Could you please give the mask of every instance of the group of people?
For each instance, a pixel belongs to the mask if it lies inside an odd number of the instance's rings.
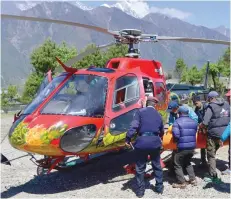
[[[206,103],[202,102],[199,96],[194,96],[193,101],[196,108],[194,110],[185,102],[179,102],[176,100],[171,101],[168,107],[169,113],[169,125],[172,125],[172,132],[174,140],[177,145],[177,149],[172,152],[173,168],[177,181],[173,184],[173,188],[185,188],[188,184],[197,185],[196,177],[191,162],[196,146],[196,136],[197,132],[206,134],[207,138],[206,148],[201,150],[201,159],[202,165],[207,165],[206,156],[207,151],[208,167],[208,174],[204,177],[204,181],[218,183],[222,181],[218,176],[216,170],[216,152],[223,143],[230,137],[230,104],[230,91],[226,94],[228,102],[219,97],[219,93],[212,91],[208,94]],[[155,108],[155,106],[158,102],[158,99],[154,97],[148,97],[146,103],[146,107],[139,109],[136,113],[126,136],[126,145],[130,147],[133,136],[137,134],[138,136],[134,145],[136,156],[136,177],[138,188],[136,194],[139,198],[144,197],[145,187],[144,174],[145,172],[147,159],[150,155],[154,176],[156,181],[155,188],[155,192],[162,194],[164,189],[163,182],[163,174],[160,162],[160,154],[162,146],[162,140],[164,133],[164,125],[161,116]],[[187,182],[184,176],[184,169],[186,170],[189,176],[189,180]],[[225,174],[230,174],[230,167],[222,173]],[[229,156],[229,164],[230,162],[230,154]]]

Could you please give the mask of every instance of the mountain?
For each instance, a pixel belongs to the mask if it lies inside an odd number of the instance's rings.
[[[129,15],[130,15],[136,18],[141,18],[144,16],[142,15],[141,15],[134,10],[131,5],[133,3],[130,1],[128,1],[124,0],[126,1],[121,1],[111,5],[106,4],[102,4],[101,7],[112,8],[117,8]],[[148,14],[147,12],[146,14]]]
[[[114,6],[100,6],[93,9],[85,6],[78,1],[74,2],[35,2],[36,4],[32,4],[28,1],[22,9],[17,2],[11,2],[11,10],[5,5],[4,13],[18,12],[20,15],[75,21],[81,23],[103,27],[112,30],[119,30],[127,28],[141,29],[145,33],[152,33],[160,35],[210,38],[214,39],[229,40],[226,36],[214,30],[201,26],[196,26],[185,22],[175,18],[171,18],[161,14],[151,13],[142,18],[141,17],[134,17],[130,14]],[[1,80],[4,87],[10,84],[23,84],[26,78],[31,71],[32,67],[29,58],[32,50],[42,44],[49,36],[54,41],[58,43],[65,41],[70,45],[76,47],[78,52],[88,44],[93,43],[101,45],[115,40],[110,36],[86,29],[56,24],[14,20],[6,19],[2,19],[1,24],[2,44],[2,75]],[[194,64],[200,67],[209,59],[214,62],[221,56],[225,49],[223,45],[201,44],[166,41],[162,41],[154,44],[140,44],[141,54],[143,58],[155,59],[161,61],[165,70],[170,70],[174,68],[176,59],[180,57],[185,59],[186,63],[190,66]]]
[[[226,26],[220,26],[216,28],[213,29],[216,31],[224,35],[225,35],[225,36],[230,38],[230,29],[225,27]]]
[[[33,1],[1,1],[1,13],[5,14],[9,13],[7,14],[18,14],[21,12],[19,11],[24,11],[30,9],[34,7],[39,3],[41,2]]]

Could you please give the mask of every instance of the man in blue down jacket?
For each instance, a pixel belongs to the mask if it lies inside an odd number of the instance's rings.
[[[162,137],[164,133],[164,128],[162,118],[161,116],[154,107],[157,102],[158,104],[158,99],[149,96],[146,103],[147,107],[139,109],[136,113],[129,129],[126,136],[126,143],[127,147],[131,141],[131,139],[137,132],[138,136],[134,145],[136,153],[136,177],[138,188],[136,195],[140,198],[144,196],[145,188],[144,176],[148,155],[150,155],[156,182],[155,189],[156,193],[163,193],[163,176],[162,169],[160,163],[160,151],[162,146],[162,142],[160,137]]]
[[[179,114],[180,117],[174,122],[172,131],[174,139],[177,143],[177,149],[174,158],[174,167],[176,175],[178,182],[173,184],[173,188],[179,188],[183,189],[186,187],[187,183],[194,185],[196,185],[196,180],[193,167],[190,162],[193,156],[194,149],[196,148],[196,138],[197,126],[198,126],[197,122],[190,118],[188,114],[189,112],[188,108],[185,106],[181,106],[178,110]],[[185,167],[187,172],[189,176],[189,182],[186,183],[186,181],[184,177],[183,168],[181,167]]]

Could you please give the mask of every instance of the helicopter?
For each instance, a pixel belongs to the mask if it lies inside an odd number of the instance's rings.
[[[115,44],[119,45],[124,44],[128,44],[128,52],[125,57],[110,59],[104,68],[93,66],[88,66],[84,69],[71,68],[72,65],[90,53],[94,53],[96,49],[91,49],[84,52],[64,63],[57,57],[57,60],[63,69],[65,71],[53,78],[50,70],[47,74],[38,90],[36,96],[33,100],[23,111],[16,114],[8,135],[9,141],[12,146],[17,149],[26,152],[32,157],[31,159],[38,167],[39,174],[45,170],[48,175],[53,168],[59,170],[68,156],[74,156],[78,157],[85,162],[95,155],[108,152],[117,151],[125,148],[125,138],[134,114],[138,108],[141,108],[145,103],[147,96],[155,96],[160,101],[155,107],[163,117],[163,121],[166,123],[168,114],[166,113],[170,97],[170,92],[167,88],[163,69],[161,63],[155,60],[148,60],[140,58],[139,50],[134,48],[134,44],[142,42],[148,42],[155,43],[159,41],[167,41],[197,42],[230,45],[230,41],[225,41],[209,39],[160,36],[153,34],[143,34],[141,30],[133,29],[125,29],[118,31],[113,31],[98,27],[74,22],[23,16],[1,14],[2,19],[26,20],[30,21],[54,23],[75,26],[89,29],[113,36],[116,41],[109,44],[97,47],[103,49]],[[165,134],[163,138],[163,148],[164,150],[177,148],[173,140],[170,128]],[[206,137],[203,135],[197,135],[197,148],[205,148]],[[37,161],[32,154],[42,155],[45,157]],[[9,164],[10,160],[3,160],[3,154],[1,162]]]

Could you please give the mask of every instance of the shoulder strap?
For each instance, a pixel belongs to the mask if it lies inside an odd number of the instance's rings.
[[[214,113],[214,111],[211,105],[209,103],[207,107],[206,108],[206,109],[209,108],[211,109],[212,113]]]

